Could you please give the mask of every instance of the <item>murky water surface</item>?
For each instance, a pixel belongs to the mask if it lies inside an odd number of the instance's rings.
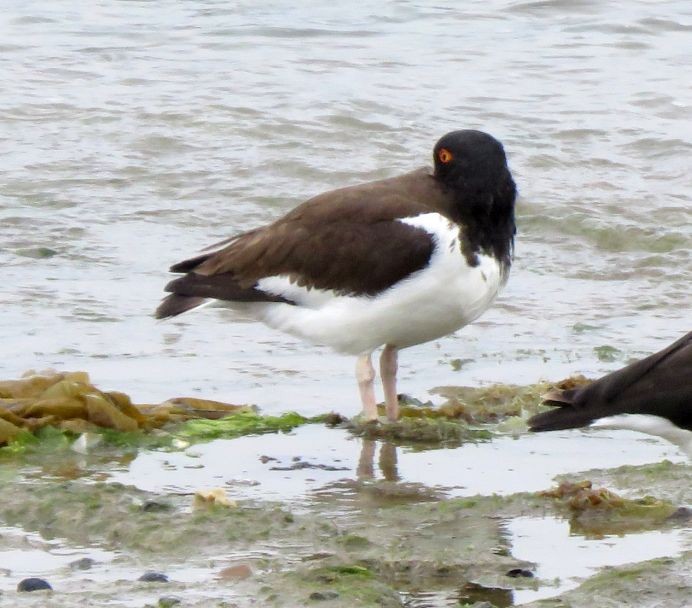
[[[263,224],[324,189],[395,174],[429,162],[431,144],[448,129],[483,128],[504,141],[521,194],[516,264],[503,298],[482,320],[451,337],[402,353],[401,390],[423,397],[433,385],[556,378],[575,371],[598,373],[663,345],[690,328],[689,287],[692,277],[690,198],[692,10],[688,2],[629,2],[626,8],[597,2],[467,2],[460,8],[429,2],[360,3],[348,7],[327,3],[178,1],[7,2],[0,23],[0,139],[3,143],[0,197],[2,292],[3,378],[34,368],[89,369],[99,383],[131,390],[141,401],[197,392],[234,401],[252,401],[269,410],[357,410],[351,360],[209,309],[173,322],[157,323],[151,318],[170,264],[227,235]],[[607,344],[622,350],[601,362],[593,349]],[[447,364],[452,358],[470,359],[458,373]]]
[[[321,425],[308,425],[286,435],[250,436],[232,440],[221,440],[191,446],[186,452],[142,452],[125,467],[110,474],[114,482],[131,483],[149,492],[195,493],[196,488],[222,486],[235,498],[276,500],[292,504],[297,508],[326,487],[332,492],[335,483],[345,479],[372,479],[417,484],[439,491],[439,496],[507,495],[523,491],[534,492],[549,488],[556,475],[601,467],[643,464],[668,459],[674,462],[686,462],[674,446],[633,432],[621,432],[614,442],[611,433],[598,432],[585,435],[578,431],[496,438],[490,442],[466,444],[459,447],[419,451],[382,442],[355,438],[340,430],[328,431]]]
[[[495,382],[528,383],[575,373],[599,374],[665,345],[691,328],[692,238],[692,82],[692,5],[686,0],[651,3],[472,1],[456,5],[421,1],[342,4],[321,2],[117,1],[70,2],[5,0],[0,18],[0,226],[2,378],[12,378],[31,368],[86,369],[100,387],[127,390],[139,402],[189,394],[259,405],[265,413],[294,410],[313,415],[333,408],[350,415],[358,409],[352,361],[212,308],[163,324],[152,319],[170,264],[225,236],[266,223],[310,196],[330,188],[397,174],[428,162],[433,141],[450,129],[481,128],[503,140],[520,190],[516,260],[508,286],[495,307],[473,325],[446,339],[409,349],[401,355],[400,390],[424,400],[433,386]],[[294,501],[360,469],[363,445],[344,436],[332,437],[326,451],[309,426],[293,435],[214,442],[179,455],[143,454],[118,474],[125,482],[161,492],[189,491],[204,484],[225,485],[242,497],[265,495]],[[589,435],[574,432],[421,453],[398,450],[395,473],[401,480],[442,488],[446,494],[506,493],[544,488],[557,472],[681,458],[673,448],[626,433]],[[65,566],[67,554],[39,543],[11,551],[18,574],[41,551],[46,571]],[[271,471],[271,465],[289,466],[295,456],[333,466],[336,470]],[[515,546],[540,563],[525,545],[535,522],[514,523]],[[370,468],[375,478],[392,475],[391,452]],[[592,545],[587,570],[602,563]],[[278,460],[262,464],[261,454]]]

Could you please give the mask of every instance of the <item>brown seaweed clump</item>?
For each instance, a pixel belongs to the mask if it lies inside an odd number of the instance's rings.
[[[25,431],[33,432],[49,425],[75,434],[104,428],[127,432],[157,428],[171,422],[179,422],[197,418],[216,419],[250,409],[245,406],[232,405],[215,401],[181,397],[169,400],[157,405],[133,404],[129,396],[121,392],[100,390],[92,384],[87,373],[79,371],[62,373],[48,372],[39,374],[31,372],[18,380],[0,381],[0,445],[7,444]]]
[[[613,492],[605,488],[593,488],[593,484],[589,479],[577,482],[562,481],[556,488],[540,492],[541,496],[556,498],[560,500],[573,511],[580,512],[589,509],[608,509],[619,508],[625,505],[626,500]]]
[[[334,413],[325,419],[327,424],[344,426],[357,435],[372,439],[380,439],[401,443],[456,445],[464,442],[490,439],[492,434],[486,425],[495,425],[493,431],[517,433],[527,431],[526,418],[548,408],[542,404],[544,394],[550,390],[574,388],[590,382],[583,376],[573,376],[556,383],[542,382],[525,386],[497,384],[480,387],[454,386],[443,386],[432,389],[432,393],[442,396],[446,401],[437,407],[430,402],[424,403],[405,395],[399,395],[401,418],[395,422],[375,423],[358,419],[347,420]],[[384,404],[378,404],[379,415],[384,416]]]
[[[542,409],[543,396],[551,389],[570,389],[590,383],[588,379],[581,375],[567,378],[555,383],[542,382],[525,386],[498,384],[481,387],[445,386],[434,388],[432,392],[446,398],[447,402],[439,408],[443,416],[463,419],[468,422],[477,424],[496,423],[511,417],[525,417],[536,413]]]
[[[540,496],[557,499],[568,511],[572,532],[598,536],[650,529],[668,520],[677,510],[670,502],[650,496],[633,499],[623,497],[608,489],[595,487],[589,479],[577,482],[563,481],[556,488],[538,493]]]

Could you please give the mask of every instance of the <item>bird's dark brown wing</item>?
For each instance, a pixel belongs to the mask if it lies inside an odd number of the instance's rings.
[[[260,279],[273,276],[286,276],[300,286],[334,291],[343,294],[375,295],[426,265],[434,249],[433,237],[424,230],[398,220],[434,211],[444,211],[445,197],[428,173],[417,171],[396,178],[328,192],[306,202],[272,224],[232,238],[221,249],[174,265],[171,271],[188,273],[166,285],[166,290],[179,296],[248,301],[286,301],[256,289],[256,284]],[[160,308],[156,316],[176,314],[173,309]]]

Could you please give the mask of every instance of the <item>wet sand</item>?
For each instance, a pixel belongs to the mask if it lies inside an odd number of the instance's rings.
[[[633,433],[583,433],[582,441],[571,441],[568,432],[551,435],[502,434],[488,424],[493,439],[453,446],[401,444],[354,437],[349,430],[309,423],[290,432],[195,443],[182,450],[150,450],[102,445],[82,455],[69,449],[4,458],[0,464],[4,490],[0,513],[3,547],[0,551],[0,586],[4,606],[164,606],[168,605],[203,606],[400,606],[432,608],[487,602],[494,606],[588,606],[598,598],[599,605],[686,606],[692,581],[688,573],[692,542],[689,514],[679,509],[691,502],[691,467],[673,447]],[[561,480],[590,480],[629,499],[656,498],[643,507],[578,512],[541,493]],[[198,489],[222,487],[232,506],[200,506],[193,496]],[[17,593],[13,588],[24,576],[43,576],[53,585],[54,592]],[[138,582],[145,570],[165,573],[169,582]],[[589,443],[588,454],[578,448]]]

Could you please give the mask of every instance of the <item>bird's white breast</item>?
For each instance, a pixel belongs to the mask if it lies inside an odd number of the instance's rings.
[[[477,266],[470,266],[462,253],[459,227],[439,213],[428,213],[399,221],[421,228],[433,236],[435,248],[427,266],[375,296],[342,296],[330,291],[303,288],[289,282],[287,277],[279,276],[263,279],[257,284],[260,289],[291,299],[296,305],[265,303],[254,306],[255,314],[268,325],[313,342],[328,345],[341,352],[355,354],[371,351],[385,343],[403,348],[445,336],[473,321],[489,307],[503,285],[504,279],[499,262],[491,256],[479,254]]]

